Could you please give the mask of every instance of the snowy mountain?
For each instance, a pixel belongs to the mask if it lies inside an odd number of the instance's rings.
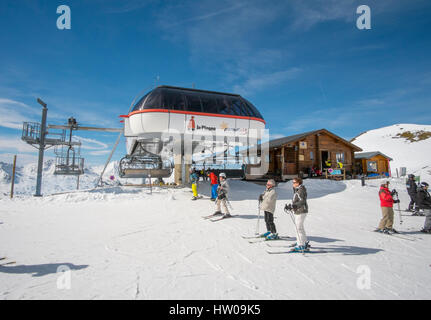
[[[372,130],[365,132],[354,138],[351,142],[362,148],[364,152],[373,151],[379,151],[394,159],[390,163],[392,174],[396,176],[396,169],[402,167],[407,167],[407,173],[412,173],[416,175],[420,175],[422,180],[426,179],[430,181],[431,173],[431,125],[401,124],[394,125]]]
[[[42,194],[51,194],[66,191],[72,191],[77,189],[77,176],[68,176],[54,175],[55,167],[55,160],[49,159],[44,162],[42,182]],[[17,166],[16,170],[14,195],[31,195],[35,193],[36,180],[37,174],[37,163],[33,163],[22,166]],[[101,166],[93,166],[85,168],[84,175],[80,175],[79,190],[94,188],[104,167],[102,164]],[[12,164],[0,162],[0,196],[9,195],[12,172]],[[114,161],[108,165],[103,177],[103,181],[108,184],[117,185],[118,182],[125,183],[129,182],[128,180],[119,178],[118,173],[118,161]],[[113,180],[110,179],[111,176],[115,176]]]

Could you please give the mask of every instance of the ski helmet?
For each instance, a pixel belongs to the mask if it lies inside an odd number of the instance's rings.
[[[425,188],[429,186],[430,185],[426,182],[421,182],[419,186],[422,188]]]
[[[410,174],[409,173],[408,178],[415,178],[415,175],[414,174]]]
[[[222,172],[222,173],[219,174],[219,177],[221,177],[225,179],[226,179],[226,174]]]

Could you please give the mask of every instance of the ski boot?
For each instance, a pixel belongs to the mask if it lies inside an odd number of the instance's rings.
[[[224,215],[224,218],[229,218],[233,216],[229,213],[228,213]]]
[[[383,231],[383,233],[388,234],[398,234],[399,232],[392,228],[384,228]]]
[[[265,238],[271,234],[271,232],[267,231],[269,232],[266,232],[262,234],[259,235],[259,237]]]
[[[431,232],[431,230],[429,229],[421,229],[423,230],[419,230],[421,231],[419,232],[426,233],[430,234]]]
[[[278,233],[270,233],[267,237],[266,235],[266,240],[275,240],[279,239]]]
[[[310,246],[309,241],[306,241],[305,246],[306,250],[307,249],[311,248],[311,244]],[[299,244],[295,243],[288,246],[293,248],[299,246],[297,245]]]
[[[307,248],[306,247],[306,246],[298,246],[294,247],[291,251],[292,252],[308,252],[311,251]]]
[[[378,232],[382,233],[384,231],[382,229],[378,228],[377,227],[374,231],[374,232]]]
[[[387,234],[391,234],[390,229],[386,228],[384,228],[382,232],[382,233]]]
[[[215,216],[221,216],[222,214],[222,212],[221,211],[217,211],[212,215]]]

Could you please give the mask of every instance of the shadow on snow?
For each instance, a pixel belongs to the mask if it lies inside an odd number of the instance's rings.
[[[69,263],[56,263],[54,264],[50,264],[28,265],[4,266],[0,266],[0,272],[4,273],[15,274],[32,274],[33,277],[39,277],[44,276],[49,274],[53,274],[57,273],[60,266],[69,268],[71,270],[80,270],[88,267],[90,265],[76,265]]]

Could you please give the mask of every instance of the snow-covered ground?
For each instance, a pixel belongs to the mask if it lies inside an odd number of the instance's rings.
[[[251,244],[240,235],[254,235],[257,223],[257,199],[265,186],[232,179],[230,198],[236,217],[217,222],[201,219],[214,211],[214,203],[209,200],[209,184],[201,183],[199,189],[205,198],[191,202],[191,188],[153,189],[119,186],[119,183],[142,183],[142,179],[122,180],[117,175],[117,162],[110,162],[103,179],[112,186],[93,190],[103,166],[87,168],[80,180],[80,191],[76,191],[76,177],[53,176],[54,161],[45,161],[42,191],[44,197],[35,199],[36,168],[34,164],[18,167],[14,198],[9,200],[10,182],[12,168],[10,164],[0,163],[0,257],[7,256],[0,263],[16,262],[0,267],[0,299],[256,299],[429,299],[431,295],[431,235],[420,233],[425,217],[415,217],[396,211],[394,227],[406,233],[398,237],[373,233],[381,217],[377,190],[382,180],[367,180],[365,188],[356,180],[340,182],[320,180],[304,180],[309,194],[310,211],[305,226],[314,252],[304,254],[268,254],[266,250],[285,251],[294,241],[295,228],[289,216],[283,212],[283,206],[292,199],[291,181],[277,186],[278,198],[275,222],[280,235],[292,236],[286,240]],[[431,126],[395,125],[366,132],[352,141],[366,151],[380,151],[393,158],[392,168],[407,167],[407,172],[421,174],[421,180],[431,182],[431,138],[413,142],[396,135],[407,132],[431,131]],[[399,191],[402,209],[406,208],[409,201],[405,188],[405,178],[390,178],[391,186]],[[260,220],[260,232],[265,231],[264,222]]]
[[[308,189],[310,212],[306,221],[306,230],[315,253],[269,255],[266,250],[287,250],[286,246],[294,242],[294,238],[269,243],[280,247],[269,248],[266,242],[251,244],[240,236],[254,234],[257,223],[257,197],[263,190],[263,186],[231,179],[231,201],[236,217],[214,223],[200,218],[214,211],[214,203],[208,200],[209,186],[203,182],[199,187],[205,198],[191,202],[191,189],[155,189],[151,195],[148,189],[117,187],[36,198],[22,194],[12,200],[3,196],[0,200],[0,254],[17,263],[0,267],[0,298],[5,299],[269,299],[429,299],[431,295],[431,236],[417,232],[423,227],[424,217],[403,216],[402,226],[397,211],[394,227],[405,232],[404,239],[371,232],[377,225],[381,215],[377,196],[380,180],[367,181],[367,187],[361,187],[359,181],[338,182],[321,180],[305,180]],[[278,185],[278,199],[275,223],[280,234],[294,236],[294,227],[289,216],[281,210],[292,197],[291,182]],[[402,208],[407,207],[408,197],[404,189],[404,179],[391,179],[392,186],[399,190]],[[70,289],[64,289],[67,273],[57,273],[59,265],[70,268]],[[260,231],[264,230],[264,222],[260,220]],[[367,289],[367,275],[371,286]]]

